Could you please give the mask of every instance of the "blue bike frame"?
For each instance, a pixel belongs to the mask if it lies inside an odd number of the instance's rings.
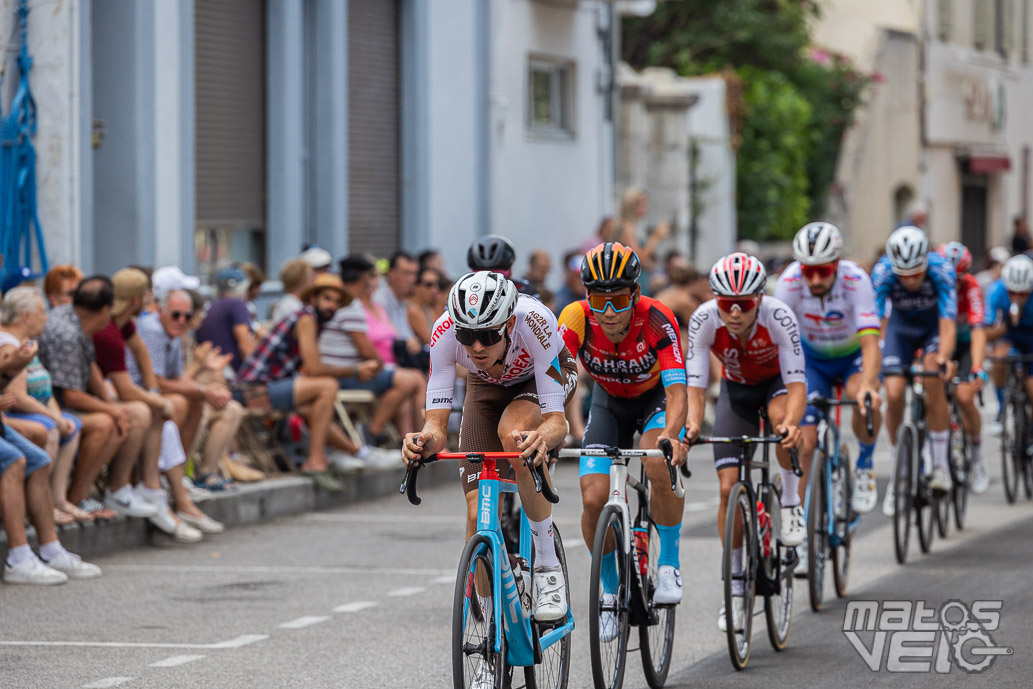
[[[841,432],[838,424],[828,422],[827,418],[822,419],[832,434],[832,451],[826,454],[822,461],[826,463],[825,479],[826,485],[826,513],[829,517],[826,528],[828,539],[828,546],[834,548],[841,545],[841,539],[836,532],[834,514],[832,476],[832,469],[837,468],[844,471],[850,471],[850,467],[840,468],[842,458],[839,450],[841,443]],[[853,532],[860,523],[860,515],[855,515],[848,526],[848,532]],[[805,517],[809,514],[811,495],[807,489],[805,501]]]

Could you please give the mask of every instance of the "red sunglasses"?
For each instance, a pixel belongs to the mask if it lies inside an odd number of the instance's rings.
[[[801,265],[801,274],[806,279],[812,279],[816,278],[823,279],[827,278],[834,274],[836,270],[836,263],[829,263],[818,265]]]
[[[748,297],[717,297],[717,304],[719,309],[730,314],[734,307],[738,307],[742,313],[747,313],[756,308],[759,301],[759,297],[753,296]]]

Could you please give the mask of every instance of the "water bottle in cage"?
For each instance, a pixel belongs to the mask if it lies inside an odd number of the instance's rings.
[[[640,576],[647,576],[649,561],[649,537],[648,528],[640,526],[633,529],[636,552],[636,557]]]
[[[762,501],[757,500],[757,513],[761,544],[763,557],[769,557],[771,552],[770,539],[770,517],[767,513]]]

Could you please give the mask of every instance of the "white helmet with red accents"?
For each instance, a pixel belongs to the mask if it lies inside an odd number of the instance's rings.
[[[717,261],[711,269],[709,277],[709,285],[715,295],[732,297],[737,296],[748,296],[760,293],[764,289],[766,282],[766,271],[762,262],[757,258],[737,251]]]
[[[501,274],[488,271],[480,271],[464,275],[454,284],[449,293],[447,306],[449,314],[457,328],[478,329],[498,328],[509,320],[515,310],[518,294],[515,285]]]

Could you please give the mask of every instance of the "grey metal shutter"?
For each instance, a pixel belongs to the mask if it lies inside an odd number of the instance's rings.
[[[400,160],[398,0],[348,0],[348,98],[349,118],[348,141],[349,153],[348,202],[349,250],[366,251],[383,258],[399,248],[400,239]]]
[[[249,230],[260,236],[266,225],[266,75],[265,0],[195,0],[196,173],[197,228],[203,230]]]

